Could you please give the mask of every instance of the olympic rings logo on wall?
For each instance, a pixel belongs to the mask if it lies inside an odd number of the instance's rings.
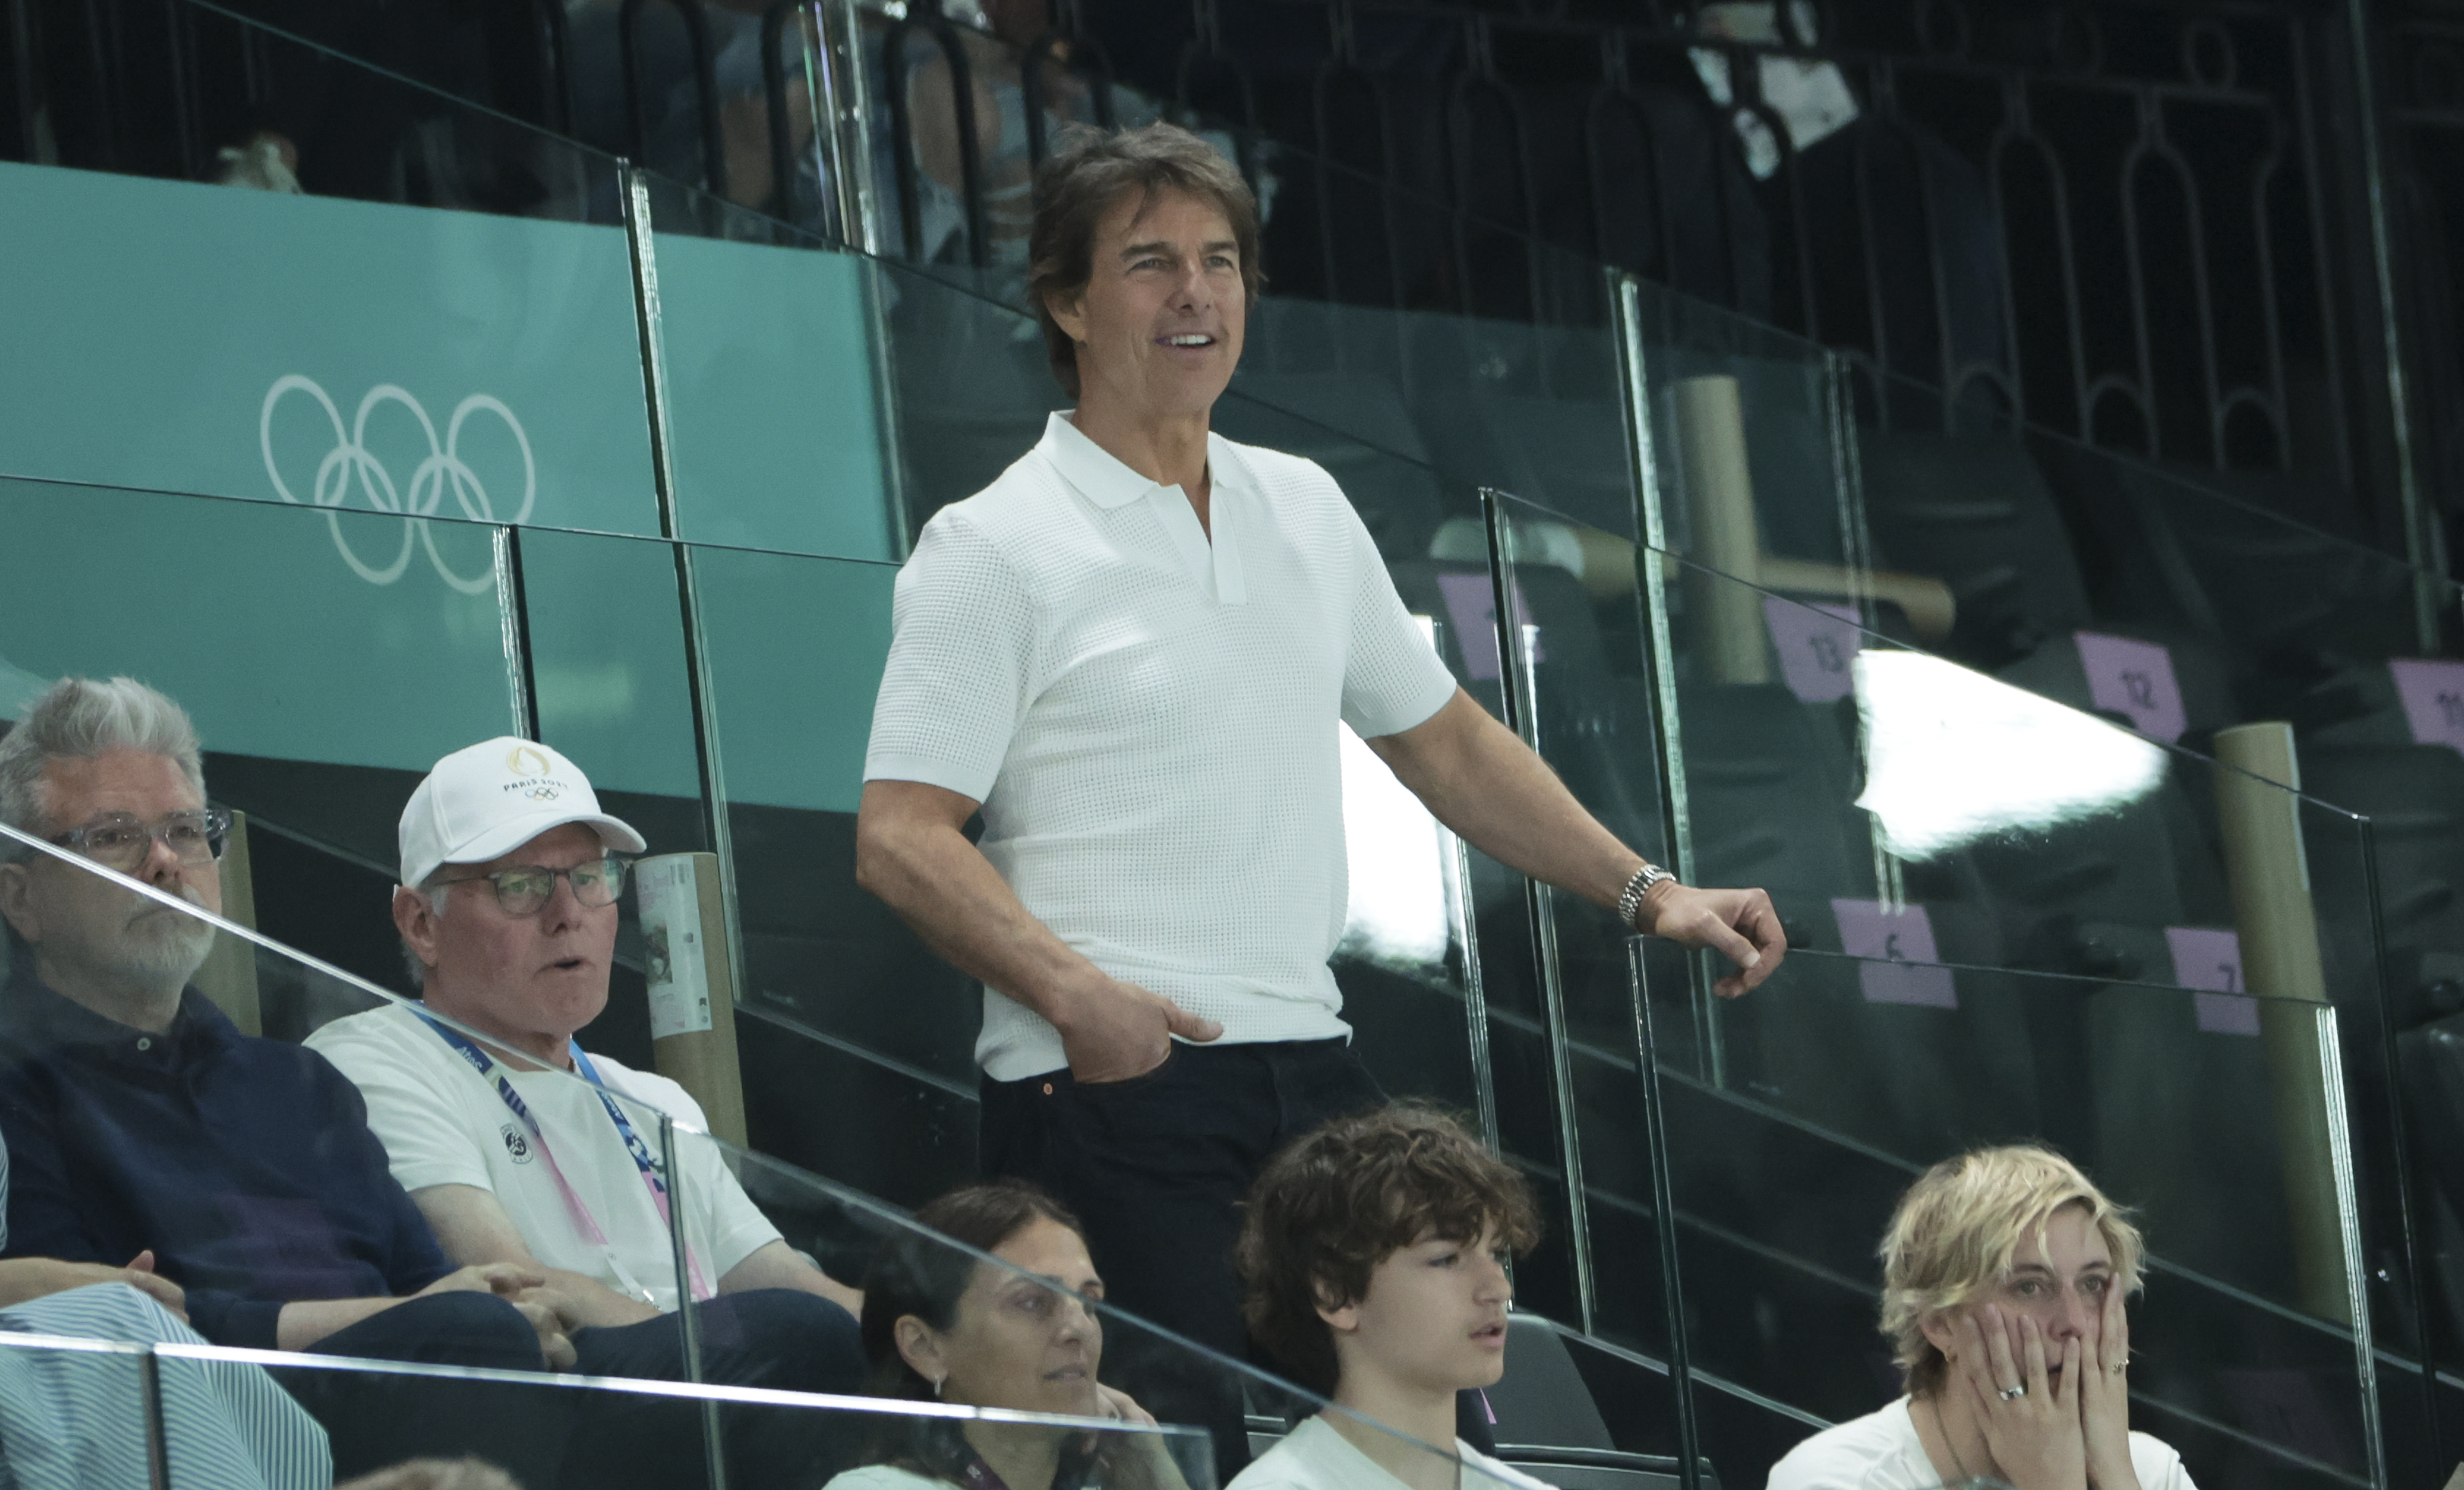
[[[442,581],[465,594],[482,594],[495,587],[494,571],[471,579],[455,573],[442,558],[427,519],[437,513],[449,485],[462,514],[476,522],[525,522],[536,500],[537,473],[532,449],[519,421],[502,402],[487,394],[470,394],[455,407],[440,442],[436,426],[413,395],[394,384],[379,384],[365,394],[347,431],[337,405],[313,379],[295,374],[278,378],[267,392],[260,412],[260,449],[275,493],[287,504],[300,501],[284,478],[274,449],[273,426],[275,410],[286,396],[297,392],[310,395],[329,419],[335,441],[317,466],[312,491],[312,504],[329,510],[328,520],[337,548],[353,572],[373,584],[391,585],[405,574],[420,543]],[[510,431],[520,450],[523,481],[519,507],[509,516],[496,515],[482,478],[460,457],[459,446],[466,424],[475,414],[494,415]],[[403,488],[365,445],[371,413],[388,403],[407,408],[425,434],[429,451]],[[373,511],[406,517],[401,547],[388,562],[373,566],[353,549],[335,512],[346,503],[355,485]]]

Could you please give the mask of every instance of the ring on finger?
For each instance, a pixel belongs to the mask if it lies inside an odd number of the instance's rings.
[[[2006,1402],[2024,1397],[2029,1390],[2024,1383],[2013,1387],[1998,1390],[1997,1395]]]

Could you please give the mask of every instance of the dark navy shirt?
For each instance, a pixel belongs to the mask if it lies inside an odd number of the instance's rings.
[[[57,995],[33,975],[17,975],[0,995],[0,1124],[12,1168],[7,1195],[6,1254],[121,1265],[151,1247],[159,1273],[186,1288],[191,1324],[212,1344],[272,1349],[280,1305],[291,1301],[397,1296],[415,1292],[451,1270],[420,1213],[394,1179],[356,1087],[311,1049],[243,1034],[193,987],[186,990],[171,1029],[156,1036],[107,1019]]]

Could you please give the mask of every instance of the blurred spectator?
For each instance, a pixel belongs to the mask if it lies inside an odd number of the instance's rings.
[[[130,1431],[125,1410],[133,1370],[126,1357],[8,1346],[0,1348],[0,1482],[21,1490],[78,1490],[97,1485],[137,1485],[147,1481],[146,1435]],[[164,1446],[173,1482],[199,1490],[323,1490],[333,1476],[325,1434],[257,1367],[241,1363],[157,1357]],[[152,1271],[152,1256],[145,1252],[122,1269],[32,1257],[0,1260],[0,1331],[138,1345],[206,1343],[186,1325],[183,1291]],[[6,1243],[8,1154],[0,1142],[0,1247]]]
[[[927,262],[964,262],[968,253],[960,131],[972,121],[981,184],[989,260],[998,266],[1023,267],[1032,218],[1032,160],[1029,146],[1024,53],[1050,28],[1048,0],[958,0],[944,10],[956,23],[969,77],[969,118],[961,120],[949,59],[926,32],[911,33],[906,86],[918,193],[920,258]],[[1067,68],[1067,43],[1057,44],[1041,61],[1036,78],[1048,139],[1065,121],[1088,121],[1093,118],[1092,99],[1084,81]],[[903,163],[883,162],[892,171]]]
[[[213,178],[216,184],[288,194],[299,194],[302,190],[297,174],[299,164],[297,148],[288,139],[274,131],[260,131],[242,145],[223,147],[217,154],[220,166]]]
[[[2178,1455],[2157,1438],[2128,1429],[2126,1296],[2141,1284],[2142,1242],[2139,1233],[2075,1166],[2046,1149],[2021,1146],[1974,1150],[1936,1164],[1903,1194],[1884,1236],[1881,1325],[1906,1383],[1906,1395],[1874,1413],[1837,1425],[1801,1443],[1772,1469],[1769,1490],[1891,1490],[1990,1479],[2041,1490],[2193,1490]]]
[[[914,1217],[922,1231],[896,1233],[882,1244],[866,1275],[863,1328],[871,1393],[888,1397],[1153,1424],[1133,1400],[1097,1383],[1104,1347],[1103,1325],[1087,1304],[1104,1297],[1078,1223],[1059,1203],[1028,1185],[1006,1182],[960,1189],[923,1207]],[[1130,1490],[1182,1490],[1185,1482],[1155,1434],[1111,1434],[936,1417],[884,1416],[867,1452],[868,1464],[833,1479],[829,1490],[912,1490],[938,1486],[1050,1490],[1093,1483]],[[1010,1267],[981,1262],[938,1237],[988,1254]]]
[[[1348,1411],[1326,1411],[1309,1418],[1235,1478],[1230,1490],[1337,1490],[1371,1483],[1494,1482],[1526,1488],[1540,1482],[1485,1456],[1457,1436],[1458,1393],[1494,1385],[1504,1373],[1507,1308],[1513,1292],[1507,1260],[1537,1241],[1538,1216],[1521,1175],[1450,1119],[1433,1109],[1406,1105],[1336,1120],[1297,1140],[1268,1163],[1250,1191],[1238,1255],[1251,1333],[1291,1378]],[[1429,1450],[1451,1447],[1462,1469]]]
[[[709,187],[699,75],[688,25],[678,6],[656,0],[641,8],[635,52],[643,117],[638,142],[628,101],[620,0],[566,0],[575,137],[604,153],[625,157],[680,182]],[[699,8],[710,49],[727,200],[792,221],[803,220],[813,203],[780,203],[775,198],[769,105],[762,67],[762,0],[710,0]],[[784,36],[786,133],[802,172],[810,173],[815,122],[799,55],[802,13]],[[819,201],[819,183],[800,181],[800,195],[808,185]]]

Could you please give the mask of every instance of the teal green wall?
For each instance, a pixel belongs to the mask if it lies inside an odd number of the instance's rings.
[[[694,556],[711,667],[710,687],[727,797],[732,801],[850,812],[857,806],[874,698],[890,645],[893,566],[705,549]]]
[[[391,384],[418,403],[444,446],[456,409],[475,394],[497,400],[521,427],[538,477],[529,522],[642,533],[657,531],[628,252],[621,230],[253,191],[0,163],[0,325],[7,328],[8,355],[0,361],[0,473],[278,501],[277,477],[301,503],[315,501],[319,463],[341,443],[315,394],[296,387],[266,407],[281,379],[310,379],[331,402],[347,436],[369,391]],[[486,490],[488,511],[470,511],[449,485],[420,495],[445,514],[515,519],[525,489],[520,443],[497,416],[474,405],[455,452]],[[366,428],[370,485],[407,501],[419,467],[435,449],[407,405],[387,400],[373,407]],[[356,480],[328,488],[348,508],[371,505]]]
[[[390,517],[0,480],[0,659],[34,677],[135,675],[186,705],[209,749],[284,758],[424,770],[444,753],[510,729],[515,714],[497,594],[468,595],[442,581],[427,561],[426,543],[462,573],[490,573],[490,529],[429,523],[413,541],[419,559],[393,586],[369,586],[338,562],[334,528],[364,553],[395,551],[408,524]]]
[[[414,768],[512,723],[505,622],[485,519],[525,521],[524,571],[540,732],[611,788],[691,796],[698,789],[673,552],[658,532],[628,248],[622,230],[267,193],[0,163],[0,717],[61,673],[135,674],[181,699],[214,750],[340,763]],[[657,241],[679,524],[693,541],[879,561],[895,553],[865,260],[847,255],[664,234]],[[709,551],[699,560],[731,790],[738,800],[852,810],[889,624],[889,566]],[[407,502],[439,520],[396,516]]]
[[[861,559],[892,557],[891,518],[886,493],[882,425],[867,301],[868,262],[853,255],[662,234],[656,239],[678,513],[682,536],[694,541]]]

